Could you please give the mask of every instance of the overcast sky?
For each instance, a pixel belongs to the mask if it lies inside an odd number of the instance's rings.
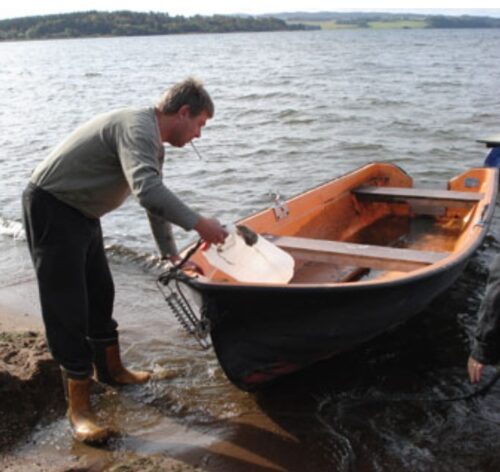
[[[480,1],[464,0],[460,2],[449,0],[439,0],[431,1],[427,0],[415,1],[404,0],[394,1],[385,0],[378,1],[342,0],[248,0],[145,0],[2,0],[0,7],[0,18],[10,18],[26,16],[93,10],[108,10],[153,11],[185,16],[241,13],[254,14],[301,11],[315,12],[320,11],[372,11],[413,12],[443,14],[462,14],[483,15],[500,17],[500,11],[498,0]],[[461,8],[453,9],[458,3]]]

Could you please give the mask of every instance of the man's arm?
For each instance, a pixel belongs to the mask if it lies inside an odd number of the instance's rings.
[[[172,226],[169,222],[150,213],[147,213],[152,233],[159,251],[162,259],[170,259],[178,256],[178,251],[173,234]]]
[[[148,130],[148,126],[135,125],[124,128],[118,143],[118,154],[125,177],[133,194],[150,215],[154,215],[158,221],[163,220],[177,225],[188,231],[194,229],[199,233],[201,238],[210,243],[219,243],[224,241],[227,233],[217,220],[203,217],[193,210],[180,199],[163,184],[160,162],[161,144]],[[162,229],[154,222],[153,235],[156,230],[161,238]]]
[[[468,371],[471,382],[475,383],[480,380],[484,365],[496,364],[500,359],[500,254],[495,257],[491,266],[485,295],[480,307],[478,317],[478,322],[475,333],[472,350],[468,362]]]
[[[187,230],[193,229],[199,218],[198,214],[166,187],[163,182],[161,170],[161,158],[163,150],[159,135],[154,132],[157,126],[155,118],[149,113],[143,112],[131,116],[120,129],[116,136],[118,155],[123,172],[133,195],[148,213],[177,225]]]

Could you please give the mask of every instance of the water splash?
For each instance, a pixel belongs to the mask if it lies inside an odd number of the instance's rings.
[[[10,220],[0,217],[0,235],[11,237],[15,240],[26,240],[26,235],[22,223],[18,221]]]

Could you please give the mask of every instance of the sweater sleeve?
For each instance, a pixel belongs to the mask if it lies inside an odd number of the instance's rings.
[[[175,224],[187,230],[193,229],[199,219],[199,215],[183,202],[162,183],[161,166],[158,156],[160,155],[162,145],[157,134],[148,128],[152,127],[139,122],[124,127],[117,140],[117,149],[121,165],[126,179],[134,196],[145,209],[151,214]]]
[[[173,235],[172,226],[169,222],[150,213],[148,213],[149,220],[153,236],[160,253],[163,258],[168,258],[172,256],[178,255],[178,252],[174,236]]]
[[[496,364],[500,359],[500,254],[495,257],[491,266],[485,295],[480,307],[478,315],[478,322],[475,333],[471,355],[475,359],[484,364]]]

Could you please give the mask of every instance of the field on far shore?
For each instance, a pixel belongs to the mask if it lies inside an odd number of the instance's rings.
[[[334,20],[330,20],[328,21],[289,21],[288,24],[304,24],[309,26],[318,27],[323,30],[344,29],[362,29],[366,28],[375,29],[419,29],[427,27],[427,22],[424,20],[409,20],[385,21],[367,22],[366,24],[362,25],[355,23],[350,24],[342,23],[338,23]]]

